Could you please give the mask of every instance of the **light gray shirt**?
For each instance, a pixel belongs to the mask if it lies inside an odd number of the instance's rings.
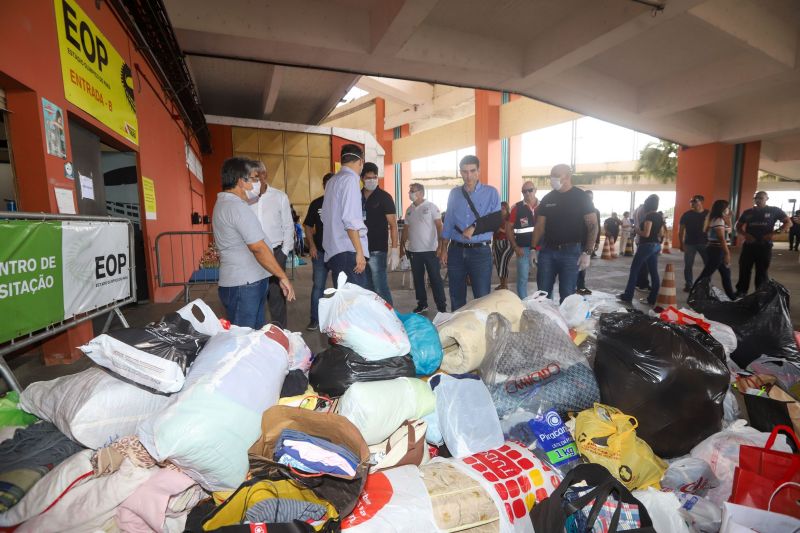
[[[224,287],[238,286],[256,282],[270,275],[259,263],[247,245],[256,243],[265,240],[265,236],[258,219],[252,209],[241,199],[233,193],[219,192],[213,213],[213,230],[215,243],[219,252],[220,262],[219,286]]]
[[[367,240],[367,233],[362,206],[362,196],[359,183],[361,179],[353,170],[347,167],[343,168],[329,180],[325,189],[324,199],[322,209],[322,220],[324,228],[323,237],[323,247],[327,260],[340,253],[347,252],[356,252],[346,230],[358,230],[363,252],[365,257],[369,256]]]
[[[405,248],[411,252],[421,252],[436,251],[438,247],[438,243],[439,239],[436,227],[436,221],[441,219],[441,214],[437,206],[430,201],[424,200],[421,204],[417,205],[411,204],[408,208],[405,215],[405,222],[408,227],[408,243]]]

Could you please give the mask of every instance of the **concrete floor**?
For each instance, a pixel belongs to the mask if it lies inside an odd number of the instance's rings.
[[[305,327],[309,321],[309,303],[311,288],[311,267],[310,263],[295,269],[294,279],[297,301],[289,305],[289,328],[295,331],[301,331],[309,347],[316,353],[326,347],[326,337],[318,332],[307,332]],[[93,364],[85,356],[73,364],[48,367],[42,366],[40,354],[34,350],[26,354],[11,359],[9,363],[23,386],[35,381],[51,379],[63,375],[81,371]],[[628,278],[631,258],[621,257],[613,260],[594,259],[587,277],[587,286],[592,289],[615,294],[622,292]],[[797,252],[789,252],[787,243],[776,243],[770,275],[789,289],[791,294],[800,294],[800,265]],[[123,312],[132,327],[143,326],[184,305],[182,298],[176,302],[164,304],[147,303],[125,307]],[[392,272],[389,276],[395,307],[401,312],[410,312],[416,305],[410,273]],[[660,255],[659,270],[663,271],[668,262],[674,265],[679,306],[686,304],[687,293],[682,292],[683,280],[683,254],[674,248],[671,254]],[[202,298],[220,317],[224,316],[223,308],[217,295],[217,286],[192,288],[191,298]],[[791,301],[791,312],[795,329],[800,331],[800,301],[794,297]],[[738,277],[738,250],[732,260],[734,285]],[[515,287],[515,261],[511,261],[509,287]],[[696,276],[701,270],[701,261],[698,257],[694,271]],[[634,306],[646,310],[637,300],[642,294],[636,293]],[[529,282],[529,294],[536,290],[535,280]],[[427,314],[432,319],[436,312],[433,307]],[[497,286],[498,280],[495,271],[492,287]],[[713,283],[719,285],[719,276],[715,275]],[[535,279],[535,270],[531,270],[531,280]]]

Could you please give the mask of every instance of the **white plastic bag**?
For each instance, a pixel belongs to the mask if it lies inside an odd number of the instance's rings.
[[[303,338],[301,333],[297,332],[292,332],[287,329],[283,330],[289,341],[289,348],[288,352],[289,362],[289,371],[299,369],[307,373],[311,365],[313,354]]]
[[[210,307],[201,299],[196,299],[180,309],[176,312],[183,318],[190,322],[196,331],[203,334],[211,336],[224,331],[219,319]]]
[[[138,424],[164,408],[171,401],[168,396],[152,392],[142,387],[126,382],[99,368],[91,368],[81,372],[48,381],[37,382],[30,385],[21,393],[19,407],[24,410],[52,423],[64,434],[86,447],[97,449],[105,446],[122,436],[134,434]]]
[[[538,291],[523,300],[523,304],[527,309],[537,311],[552,319],[565,333],[569,334],[569,327],[561,313],[559,306],[552,299],[548,298],[547,293],[543,291]]]
[[[726,502],[723,507],[720,533],[764,533],[768,532],[781,533],[795,533],[800,530],[800,520],[791,516]]]
[[[440,428],[445,442],[453,457],[462,458],[477,453],[500,447],[504,441],[503,432],[490,393],[482,381],[474,379],[457,379],[442,373],[440,384],[435,388],[436,406]]]
[[[675,495],[681,504],[679,513],[690,527],[693,533],[718,533],[720,528],[721,520],[721,508],[706,498],[691,494],[676,491]]]
[[[591,318],[592,305],[581,296],[576,294],[572,294],[566,298],[560,305],[560,312],[567,324],[571,328],[579,328],[583,323]]]
[[[421,418],[433,412],[436,404],[432,391],[426,382],[413,378],[398,378],[391,380],[368,382],[357,382],[350,386],[339,401],[338,410],[339,414],[347,418],[358,428],[368,445],[377,444],[385,440],[407,420]]]
[[[645,490],[632,491],[632,495],[644,505],[653,523],[653,528],[658,532],[681,533],[689,533],[690,531],[679,512],[681,504],[677,498],[673,493],[657,491],[651,487]]]
[[[717,505],[721,505],[731,495],[734,472],[739,460],[739,449],[743,444],[763,448],[771,434],[759,431],[746,425],[745,420],[738,420],[725,430],[712,435],[701,442],[692,449],[690,453],[691,457],[702,459],[709,464],[714,474],[719,479],[719,486],[710,490],[707,497]],[[771,449],[792,453],[787,443],[785,435],[779,434]]]
[[[705,496],[709,490],[717,487],[719,483],[710,466],[707,462],[702,459],[691,457],[684,457],[671,463],[663,475],[661,482],[662,489],[669,489],[675,491]]]
[[[137,435],[150,454],[159,461],[169,460],[209,491],[234,489],[243,482],[249,467],[247,451],[260,435],[262,413],[277,402],[288,367],[287,354],[288,340],[279,328],[271,328],[269,337],[265,332],[233,326],[231,330],[220,333],[211,338],[198,356],[191,368],[182,391],[174,396],[168,406],[140,426]]]
[[[325,290],[325,295],[333,295],[319,300],[319,311],[320,331],[328,335],[333,343],[342,345],[352,349],[358,354],[368,360],[378,360],[386,358],[407,355],[410,351],[410,343],[402,323],[389,304],[373,292],[346,281],[346,274],[341,272],[337,284],[338,288],[329,288]]]

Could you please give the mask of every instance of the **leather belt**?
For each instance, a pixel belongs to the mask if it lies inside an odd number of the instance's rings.
[[[488,246],[490,245],[490,242],[463,243],[456,241],[451,241],[452,245],[463,248],[478,248]]]

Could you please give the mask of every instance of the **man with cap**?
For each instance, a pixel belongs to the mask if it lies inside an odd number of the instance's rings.
[[[768,196],[765,191],[758,191],[754,197],[754,207],[746,210],[740,215],[736,225],[736,232],[743,235],[745,240],[739,259],[739,279],[736,286],[738,298],[746,295],[749,289],[750,279],[753,267],[755,264],[755,286],[756,290],[769,279],[768,275],[776,223],[782,222],[781,231],[787,231],[792,227],[792,223],[787,214],[777,207],[767,206]]]
[[[684,277],[685,283],[684,292],[689,292],[694,283],[693,274],[693,266],[697,253],[701,256],[704,266],[707,261],[707,240],[705,228],[705,222],[709,212],[703,207],[704,196],[698,194],[693,196],[690,202],[690,209],[681,216],[679,223],[679,248],[684,254]]]
[[[367,244],[367,230],[363,216],[360,186],[360,173],[363,167],[363,150],[356,144],[346,144],[342,147],[340,156],[341,168],[329,181],[325,191],[322,209],[323,237],[326,264],[333,274],[334,283],[338,285],[339,273],[345,272],[348,282],[367,288],[366,261],[369,255]]]
[[[367,228],[367,234],[369,257],[367,268],[367,288],[375,292],[387,302],[393,304],[391,292],[389,288],[387,274],[387,254],[389,250],[388,241],[391,236],[391,253],[388,258],[388,270],[395,270],[399,264],[400,258],[397,220],[395,204],[390,194],[385,191],[378,186],[378,167],[373,163],[369,162],[364,164],[361,174],[364,184],[362,192],[362,207],[365,224]]]

